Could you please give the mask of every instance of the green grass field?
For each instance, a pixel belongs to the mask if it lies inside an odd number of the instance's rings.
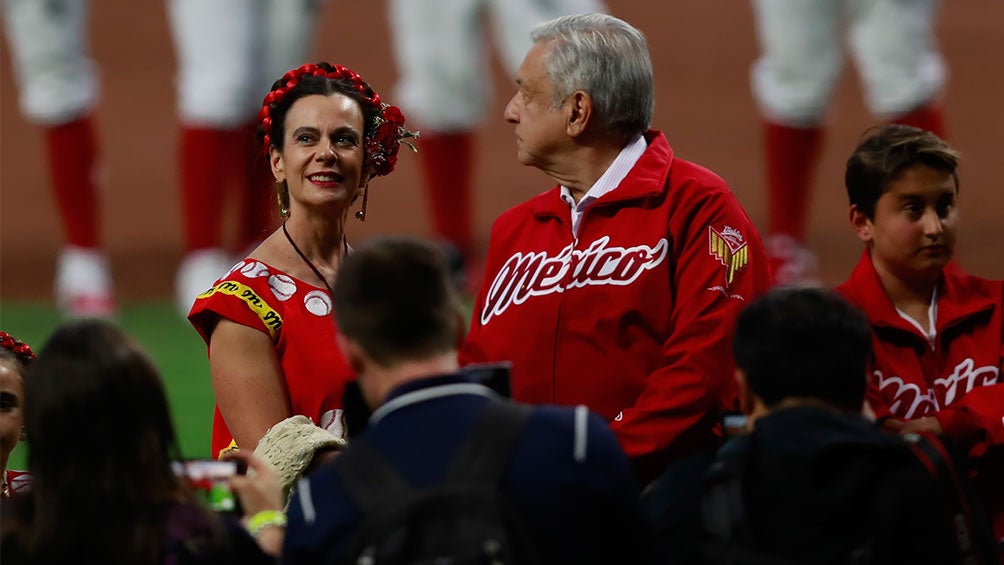
[[[160,371],[168,394],[175,427],[183,457],[209,457],[211,427],[214,401],[210,383],[205,344],[189,323],[178,315],[172,301],[125,303],[116,321],[128,333],[139,341]],[[37,351],[41,349],[46,339],[61,322],[60,315],[51,303],[12,302],[0,303],[0,328],[28,343]],[[26,469],[27,448],[22,442],[14,451],[8,464],[10,469]],[[67,422],[67,441],[75,441],[72,423]],[[105,439],[114,442],[114,436]]]

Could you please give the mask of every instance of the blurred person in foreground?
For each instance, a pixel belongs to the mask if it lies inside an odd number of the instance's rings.
[[[520,521],[542,563],[649,563],[652,556],[650,530],[641,512],[636,484],[627,459],[604,421],[585,407],[522,406],[511,403],[458,368],[456,348],[462,331],[460,305],[442,253],[433,244],[407,238],[384,238],[370,241],[345,259],[334,290],[335,310],[341,329],[338,341],[357,377],[361,400],[372,412],[364,432],[355,427],[349,447],[338,457],[301,481],[291,501],[283,558],[285,563],[333,563],[346,556],[359,526],[371,524],[345,474],[372,476],[373,467],[360,464],[352,474],[346,467],[368,462],[359,451],[367,448],[391,465],[408,484],[427,493],[445,484],[457,471],[455,461],[469,446],[472,435],[485,429],[485,422],[509,421],[515,411],[523,413],[508,453],[494,454],[492,447],[505,442],[492,432],[493,440],[476,444],[477,460],[505,456],[496,488]],[[380,507],[392,507],[409,498],[394,495]]]
[[[514,125],[518,160],[538,168],[558,185],[500,215],[492,228],[484,283],[475,304],[470,333],[460,355],[463,363],[511,360],[513,399],[525,402],[588,406],[609,422],[644,483],[673,461],[720,444],[719,414],[735,408],[736,395],[728,329],[742,307],[770,285],[767,259],[755,227],[725,181],[709,170],[675,156],[663,132],[650,128],[654,107],[654,76],[644,34],[622,20],[603,14],[570,15],[536,25],[531,34],[534,42],[516,74],[517,91],[506,108],[505,119]]]
[[[31,432],[27,463],[33,479],[30,493],[12,498],[4,507],[0,562],[9,563],[252,563],[273,563],[237,521],[211,511],[181,484],[170,464],[180,456],[161,379],[153,365],[137,343],[109,322],[95,319],[69,323],[57,329],[45,343],[26,383],[25,421]]]
[[[903,434],[924,431],[939,434],[945,442],[968,456],[977,492],[994,519],[994,531],[999,541],[1004,539],[1004,383],[1001,372],[1004,365],[1004,282],[965,274],[953,260],[959,223],[959,153],[933,133],[905,125],[888,125],[870,129],[847,161],[845,183],[850,203],[850,224],[866,248],[848,280],[835,289],[867,314],[873,330],[873,354],[868,367],[868,397],[870,407],[886,429]]]
[[[335,344],[337,329],[332,313],[331,288],[350,248],[345,230],[355,202],[362,202],[354,217],[365,220],[367,195],[370,180],[394,171],[401,142],[414,134],[405,130],[401,110],[387,104],[357,73],[345,67],[322,62],[292,69],[275,82],[260,111],[258,137],[270,158],[282,225],[197,299],[188,317],[208,346],[211,376],[217,404],[213,428],[212,451],[215,456],[231,448],[260,450],[280,473],[287,488],[311,460],[314,449],[331,449],[344,444],[345,430],[342,401],[344,386],[355,377]],[[289,449],[272,442],[274,436],[286,436],[288,424],[318,440],[291,463]],[[309,426],[326,429],[327,440]],[[258,445],[271,428],[273,433],[262,447]]]
[[[25,378],[29,368],[37,358],[29,345],[5,332],[0,332],[0,472],[2,472],[2,484],[0,484],[0,498],[7,498],[27,491],[30,487],[31,475],[24,471],[8,470],[7,466],[10,454],[25,434],[24,422]]]
[[[733,345],[743,411],[748,417],[747,432],[726,443],[706,467],[706,473],[692,486],[698,497],[681,496],[679,477],[667,475],[656,482],[645,503],[656,517],[658,533],[668,555],[683,563],[901,563],[905,565],[955,563],[954,527],[948,513],[959,500],[943,502],[941,490],[908,441],[887,433],[862,413],[865,402],[865,370],[872,348],[867,317],[835,293],[812,288],[776,288],[751,303],[738,318]],[[669,507],[682,501],[692,506],[683,509]],[[968,540],[975,541],[975,527]]]

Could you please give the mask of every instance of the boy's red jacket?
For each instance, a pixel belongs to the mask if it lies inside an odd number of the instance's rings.
[[[599,198],[582,216],[578,238],[573,237],[569,207],[556,187],[502,214],[492,228],[484,283],[475,305],[471,330],[460,356],[463,363],[511,360],[513,366],[511,385],[514,399],[532,403],[584,404],[609,420],[627,454],[635,458],[656,454],[677,456],[718,442],[716,422],[723,409],[735,410],[737,401],[730,337],[736,317],[744,305],[769,287],[769,267],[758,232],[725,182],[709,170],[675,157],[662,132],[648,131],[646,151],[617,188]]]
[[[869,252],[865,250],[851,277],[836,290],[866,313],[872,325],[874,354],[869,368],[868,401],[879,419],[890,417],[907,420],[931,416],[937,418],[946,439],[967,447],[980,478],[987,508],[993,515],[997,537],[1004,537],[1004,438],[1004,383],[1001,376],[1004,356],[1004,283],[964,274],[957,269],[945,269],[938,287],[936,324],[937,336],[933,348],[918,329],[900,317],[885,291],[872,263]]]

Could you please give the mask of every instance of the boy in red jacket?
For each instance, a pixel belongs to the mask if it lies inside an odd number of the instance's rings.
[[[874,357],[869,365],[869,406],[886,429],[902,434],[930,430],[969,453],[980,494],[993,518],[996,537],[1004,538],[1004,384],[1001,379],[1004,336],[1004,283],[964,274],[951,262],[957,233],[958,153],[934,134],[910,126],[890,125],[877,128],[857,146],[846,165],[845,182],[850,202],[850,223],[866,248],[849,279],[835,290],[866,312],[872,325]]]

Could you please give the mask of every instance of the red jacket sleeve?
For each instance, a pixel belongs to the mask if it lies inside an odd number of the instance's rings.
[[[998,383],[973,388],[965,396],[934,414],[940,424],[944,437],[964,442],[970,446],[970,455],[976,457],[985,453],[990,446],[1004,446],[1004,384],[1001,380],[1002,371],[998,370]],[[1004,358],[1004,347],[1002,347],[1002,358]]]
[[[734,410],[738,407],[731,342],[734,321],[745,305],[767,289],[770,283],[769,265],[758,233],[732,193],[724,186],[704,190],[687,202],[676,204],[669,228],[673,266],[671,273],[674,310],[670,316],[670,335],[662,347],[664,365],[649,375],[647,386],[632,407],[625,411],[611,424],[626,452],[636,460],[658,454],[667,458],[674,458],[707,445],[709,436],[717,441],[716,423],[723,409]]]

